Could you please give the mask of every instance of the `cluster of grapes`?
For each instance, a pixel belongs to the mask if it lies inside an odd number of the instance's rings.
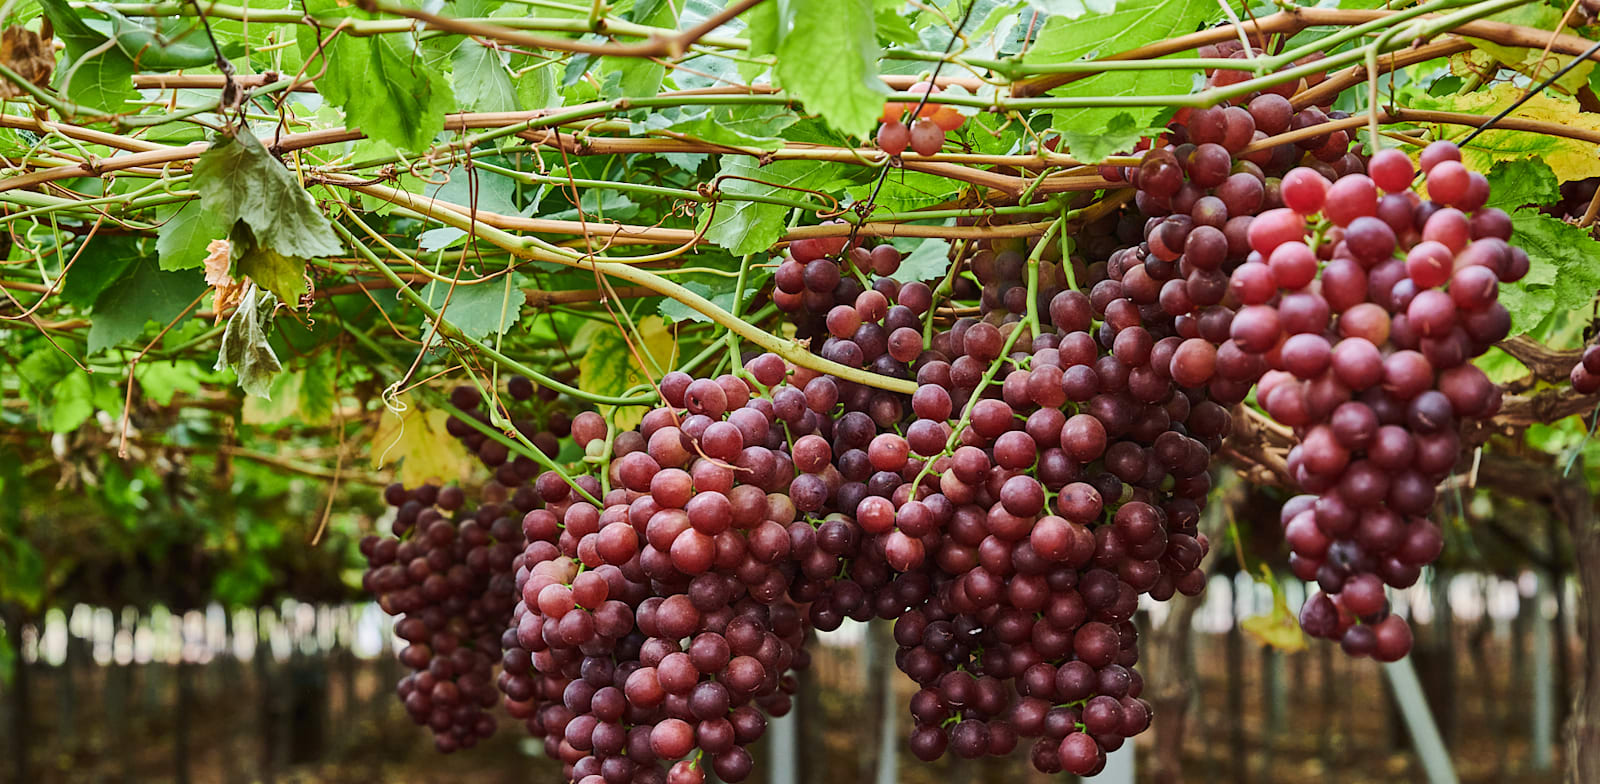
[[[749,384],[732,375],[697,380],[675,371],[661,380],[666,406],[648,412],[638,429],[621,433],[612,441],[605,475],[579,474],[572,483],[552,471],[540,475],[533,485],[543,505],[522,519],[528,543],[516,567],[518,602],[502,641],[506,648],[500,685],[508,707],[567,769],[570,780],[589,782],[699,782],[708,766],[724,782],[745,780],[754,765],[746,747],[765,734],[766,716],[787,713],[795,683],[790,671],[807,667],[805,601],[813,618],[831,606],[855,611],[867,595],[858,585],[846,600],[845,580],[831,581],[854,555],[855,535],[837,520],[814,527],[785,492],[794,476],[794,462],[774,400],[753,396]],[[577,444],[597,456],[607,450],[605,421],[591,411],[574,418],[572,434]],[[752,364],[752,376],[777,385],[786,370],[782,361],[770,355]],[[820,420],[802,403],[814,430]]]
[[[1600,392],[1600,345],[1590,345],[1584,349],[1579,362],[1575,364],[1570,374],[1570,383],[1577,392],[1586,395]]]
[[[1331,183],[1304,167],[1286,173],[1280,188],[1285,207],[1262,213],[1249,226],[1250,259],[1232,273],[1231,289],[1242,305],[1230,326],[1229,339],[1258,367],[1266,369],[1257,386],[1257,401],[1273,419],[1296,430],[1299,442],[1288,454],[1287,469],[1307,494],[1286,504],[1282,516],[1294,574],[1321,587],[1302,607],[1301,626],[1313,636],[1339,640],[1347,653],[1393,662],[1411,650],[1411,634],[1403,619],[1390,614],[1384,586],[1409,587],[1442,550],[1441,530],[1426,517],[1434,506],[1437,485],[1458,462],[1460,420],[1491,416],[1500,406],[1500,389],[1468,361],[1508,334],[1510,315],[1497,300],[1499,283],[1518,280],[1529,270],[1527,254],[1508,244],[1511,223],[1502,211],[1485,207],[1488,182],[1463,166],[1454,144],[1436,141],[1420,156],[1430,199],[1422,200],[1410,188],[1414,173],[1409,157],[1397,150],[1380,151],[1370,162],[1369,174],[1350,174]]]
[[[953,105],[926,103],[919,108],[914,104],[886,102],[876,136],[878,147],[893,156],[900,156],[908,147],[918,154],[926,156],[938,153],[943,147],[947,133],[959,129],[966,119]],[[925,80],[910,87],[907,92],[919,94],[941,92],[940,88]],[[914,109],[916,113],[914,118],[906,118]]]
[[[842,339],[854,339],[854,332],[844,328],[852,323],[846,314],[850,310],[859,308],[874,314],[873,304],[882,299],[886,307],[897,295],[900,284],[888,277],[899,268],[903,256],[892,245],[885,243],[869,249],[851,243],[844,237],[802,239],[791,242],[776,262],[772,300],[781,310],[802,318],[797,325],[803,338],[829,334]],[[857,330],[864,324],[882,319],[870,318],[853,325]]]
[[[508,507],[488,501],[475,509],[463,509],[466,494],[459,487],[424,485],[411,491],[396,483],[385,489],[385,501],[397,509],[390,536],[363,538],[359,549],[369,562],[362,583],[386,613],[399,617],[394,633],[408,643],[397,656],[411,672],[399,682],[397,692],[411,718],[433,731],[436,747],[445,753],[472,746],[495,732],[496,722],[486,710],[497,703],[492,670],[499,652],[499,639],[513,606],[512,563],[522,548],[522,534]]]

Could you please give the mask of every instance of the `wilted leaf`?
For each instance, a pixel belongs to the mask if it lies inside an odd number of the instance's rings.
[[[1268,614],[1249,617],[1240,622],[1241,629],[1264,644],[1285,652],[1297,652],[1305,649],[1307,645],[1294,613],[1289,609],[1283,589],[1275,580],[1270,579],[1270,572],[1267,578],[1273,592],[1273,607]]]
[[[248,278],[260,287],[272,293],[292,309],[297,308],[302,294],[307,290],[305,259],[286,256],[274,249],[248,239],[243,245],[244,249],[238,259],[238,270],[240,275]]]
[[[270,399],[270,389],[273,378],[282,368],[268,340],[267,328],[277,301],[273,295],[252,287],[243,297],[237,309],[229,320],[222,339],[215,370],[230,368],[235,371],[240,386],[247,394]]]
[[[240,220],[248,226],[257,243],[286,257],[308,259],[336,254],[343,249],[329,222],[294,176],[247,129],[241,127],[231,136],[219,136],[201,156],[194,168],[194,182],[205,208],[226,226],[232,227]]]
[[[0,34],[0,61],[34,85],[44,87],[48,85],[55,66],[55,58],[49,35],[49,23],[45,22],[45,36],[18,25],[7,26]],[[20,98],[25,94],[21,88],[8,81],[0,81],[0,98],[7,99]]]

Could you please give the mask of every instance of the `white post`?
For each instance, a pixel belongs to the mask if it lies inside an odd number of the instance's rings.
[[[1389,679],[1409,733],[1417,750],[1430,784],[1459,784],[1447,749],[1427,703],[1410,656],[1395,662],[1383,664],[1384,672]]]
[[[1538,771],[1550,771],[1553,766],[1554,729],[1555,717],[1553,667],[1552,621],[1545,617],[1545,605],[1554,600],[1553,587],[1547,575],[1534,571],[1536,587],[1532,605],[1534,612],[1531,620],[1533,633],[1533,650],[1527,662],[1532,671],[1533,699],[1530,744],[1532,768]]]
[[[1119,749],[1107,755],[1107,759],[1103,771],[1092,779],[1078,779],[1086,783],[1092,781],[1093,784],[1132,784],[1136,781],[1135,772],[1135,744],[1132,739],[1127,739]]]
[[[781,717],[775,717],[770,721],[768,730],[771,741],[771,752],[769,774],[769,784],[797,784],[797,723],[795,711],[793,707],[789,713]]]

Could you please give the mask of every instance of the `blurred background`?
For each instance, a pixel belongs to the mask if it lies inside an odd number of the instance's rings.
[[[56,485],[0,483],[0,596],[5,632],[0,652],[0,778],[18,782],[316,782],[555,781],[561,769],[504,716],[496,738],[472,750],[443,757],[396,700],[393,621],[360,594],[359,536],[388,527],[377,487],[348,477],[335,498],[291,456],[208,455],[183,464],[212,477],[226,459],[229,493],[205,493],[153,474],[159,458]],[[1543,782],[1561,779],[1564,728],[1582,666],[1581,611],[1564,515],[1592,507],[1583,471],[1516,492],[1480,492],[1520,477],[1486,471],[1438,510],[1450,538],[1445,559],[1394,601],[1417,629],[1416,650],[1395,679],[1373,661],[1351,659],[1321,641],[1294,652],[1263,644],[1266,638],[1294,648],[1299,630],[1284,622],[1307,590],[1281,563],[1280,491],[1227,481],[1208,512],[1210,586],[1203,596],[1142,608],[1144,696],[1156,706],[1156,720],[1098,781],[1359,782],[1429,781],[1424,758],[1442,743],[1444,772],[1463,782]],[[1006,760],[918,762],[905,747],[911,682],[895,669],[889,625],[847,623],[818,637],[794,710],[753,749],[759,765],[751,781],[791,784],[1047,780],[1028,765],[1028,741]],[[1398,707],[1408,698],[1422,709],[1409,715]]]

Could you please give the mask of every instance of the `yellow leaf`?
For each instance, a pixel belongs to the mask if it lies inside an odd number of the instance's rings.
[[[472,462],[464,447],[446,431],[445,424],[450,415],[440,410],[423,411],[412,401],[402,396],[405,409],[401,414],[386,411],[370,441],[373,467],[380,468],[396,460],[400,461],[398,480],[410,488],[428,482],[460,481],[468,476]]]
[[[1537,157],[1547,163],[1561,182],[1600,176],[1600,157],[1593,143],[1524,131],[1493,129],[1481,134],[1462,150],[1464,164],[1476,171],[1486,172],[1498,161]],[[1581,112],[1577,101],[1545,92],[1533,97],[1510,116],[1562,125],[1570,128],[1600,132],[1600,114]],[[1522,89],[1510,84],[1502,84],[1488,90],[1436,98],[1418,97],[1416,109],[1433,109],[1482,115],[1494,115],[1521,98]],[[1434,126],[1441,138],[1460,139],[1472,130],[1456,125]]]
[[[1547,54],[1540,48],[1504,46],[1493,42],[1467,37],[1469,42],[1501,63],[1538,83],[1551,76],[1572,61],[1572,56],[1552,52]],[[1489,18],[1495,21],[1545,31],[1555,30],[1562,22],[1563,11],[1545,3],[1524,3]],[[1587,62],[1579,65],[1555,82],[1554,87],[1567,95],[1575,94],[1587,84],[1594,65]]]
[[[1303,650],[1308,646],[1294,614],[1289,608],[1286,597],[1280,584],[1272,577],[1270,569],[1262,564],[1263,578],[1272,589],[1274,599],[1272,609],[1268,614],[1249,617],[1240,622],[1241,629],[1262,643],[1285,652],[1293,653]]]
[[[657,380],[677,364],[677,343],[667,323],[660,316],[651,316],[637,321],[638,339],[625,335],[616,325],[593,321],[587,323],[576,338],[575,344],[587,346],[579,362],[578,388],[598,394],[619,395],[632,386]],[[614,413],[618,429],[631,429],[641,421],[647,409],[641,406],[626,406]],[[640,361],[648,365],[641,369]]]

